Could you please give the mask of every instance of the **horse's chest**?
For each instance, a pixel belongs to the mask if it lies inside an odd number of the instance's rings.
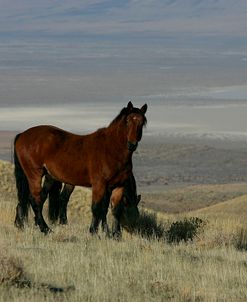
[[[131,163],[127,163],[127,164],[117,167],[117,169],[115,169],[111,175],[111,177],[109,179],[109,183],[112,185],[121,184],[125,182],[125,181],[129,176],[132,170],[132,165]]]

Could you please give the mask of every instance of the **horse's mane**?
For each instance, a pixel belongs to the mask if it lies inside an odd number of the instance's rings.
[[[120,112],[112,121],[110,124],[111,125],[112,125],[120,121],[123,117],[127,118],[127,109],[125,106]]]

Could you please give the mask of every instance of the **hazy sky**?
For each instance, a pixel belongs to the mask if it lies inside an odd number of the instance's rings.
[[[172,103],[194,99],[201,103],[205,98],[214,99],[247,100],[247,0],[132,0],[128,1],[118,0],[88,0],[84,1],[42,0],[0,0],[0,107],[5,108],[5,119],[0,117],[0,127],[4,129],[8,108],[29,106],[30,108],[56,106],[67,108],[72,104],[102,103],[119,103],[124,104],[131,98],[139,105],[146,101],[150,104]],[[25,121],[31,118],[30,109]],[[13,113],[12,119],[19,117]]]
[[[147,38],[158,36],[163,37],[170,34],[179,33],[206,35],[230,35],[246,36],[246,16],[247,4],[245,0],[128,0],[88,0],[84,1],[74,0],[67,1],[61,0],[44,0],[40,1],[36,0],[15,0],[7,1],[0,1],[1,8],[0,14],[1,33],[7,35],[11,34],[32,35],[36,36],[41,35],[62,35],[64,39],[68,39],[70,35],[87,35],[103,34],[113,38],[113,35],[127,35],[127,39],[132,34],[142,35]]]
[[[45,102],[59,103],[97,101],[124,101],[134,97],[165,96],[180,92],[189,94],[197,88],[245,84],[247,61],[247,1],[243,0],[143,0],[119,1],[109,0],[67,1],[59,0],[55,1],[19,0],[4,1],[0,0],[0,105],[41,104]]]

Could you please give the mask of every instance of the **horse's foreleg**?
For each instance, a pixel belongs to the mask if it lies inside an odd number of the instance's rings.
[[[101,185],[94,185],[92,188],[92,204],[91,208],[92,212],[92,221],[90,227],[90,233],[93,234],[97,233],[99,224],[102,219],[103,215],[103,200],[105,191],[105,187]]]
[[[121,237],[121,233],[120,220],[123,210],[123,205],[121,202],[123,195],[124,191],[124,187],[120,187],[113,190],[110,201],[112,210],[113,217],[113,221],[112,228],[113,238],[118,239],[122,238]]]
[[[60,211],[59,216],[60,220],[60,224],[67,224],[67,205],[69,201],[71,195],[74,189],[74,186],[67,184],[65,184],[63,189],[60,195]]]
[[[92,219],[89,231],[90,231],[91,234],[94,234],[98,232],[98,227],[101,219],[102,213],[102,204],[99,202],[93,202],[91,207],[92,213]]]

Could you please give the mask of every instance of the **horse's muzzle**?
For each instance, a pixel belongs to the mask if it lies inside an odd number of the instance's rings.
[[[138,145],[138,142],[133,143],[133,142],[128,141],[127,146],[128,146],[128,150],[132,152],[136,150]]]

